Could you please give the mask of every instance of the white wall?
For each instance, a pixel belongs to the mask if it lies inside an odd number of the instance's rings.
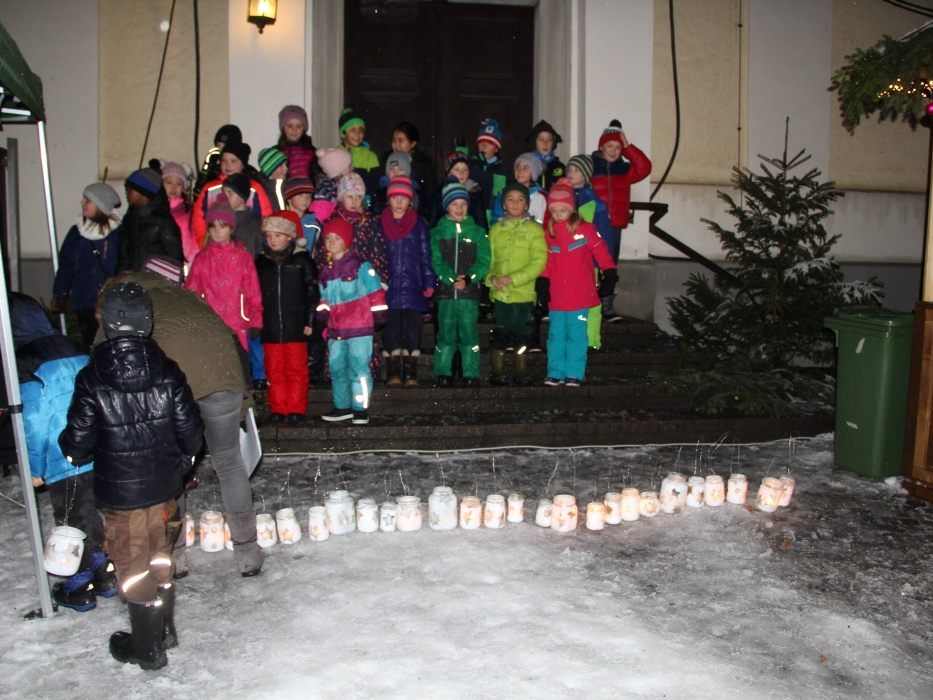
[[[57,234],[60,242],[80,213],[80,198],[84,187],[97,179],[98,135],[98,77],[97,0],[30,0],[24,11],[13,11],[15,3],[0,3],[0,21],[11,35],[34,73],[42,79],[46,112],[51,181]],[[24,257],[50,257],[50,252],[36,126],[8,125],[0,134],[0,144],[6,145],[6,138],[17,138],[20,161],[20,181],[21,246]]]

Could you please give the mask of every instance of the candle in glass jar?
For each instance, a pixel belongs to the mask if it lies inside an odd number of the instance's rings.
[[[269,548],[277,542],[277,538],[275,522],[270,514],[266,513],[261,513],[256,515],[257,535],[257,544],[262,548]]]
[[[453,492],[452,488],[445,486],[436,486],[428,500],[429,527],[434,530],[450,530],[456,528],[458,518],[457,499]]]
[[[356,522],[353,499],[346,490],[334,490],[329,493],[324,505],[328,519],[328,529],[331,534],[338,535],[347,534],[355,530]]]
[[[676,473],[669,473],[662,482],[660,496],[661,506],[661,510],[666,513],[670,514],[682,509],[686,504],[687,484],[686,479],[682,474]]]
[[[538,499],[535,515],[535,523],[537,526],[549,528],[551,525],[551,513],[552,503],[550,499]]]
[[[696,476],[690,476],[687,482],[686,506],[695,508],[702,506],[704,501],[704,494],[706,481],[704,477]]]
[[[225,521],[224,524],[224,548],[232,552],[233,548],[233,544],[232,539],[229,528],[229,524]]]
[[[422,515],[420,497],[416,496],[401,496],[396,499],[397,506],[396,513],[396,526],[399,531],[410,532],[420,530],[422,526]]]
[[[467,496],[462,499],[460,504],[459,521],[461,529],[476,529],[480,528],[482,520],[482,502],[478,497],[472,496]]]
[[[309,538],[313,541],[324,541],[328,539],[330,534],[328,523],[327,509],[323,506],[313,506],[309,509],[308,522],[308,526]]]
[[[196,539],[196,533],[194,519],[190,513],[186,513],[184,518],[185,532],[185,543],[186,547],[194,546]]]
[[[203,551],[208,552],[216,552],[221,551],[224,547],[223,524],[223,517],[221,513],[217,511],[204,511],[200,517],[200,546]]]
[[[757,496],[756,506],[760,511],[771,513],[777,510],[783,493],[783,485],[779,479],[771,477],[765,477],[762,481],[759,488]]]
[[[704,501],[705,505],[713,507],[717,507],[723,505],[725,498],[725,486],[721,476],[713,474],[707,476],[705,480]]]
[[[740,505],[745,503],[747,497],[748,483],[745,475],[736,473],[730,476],[727,483],[727,493],[726,500],[731,504],[735,504]]]
[[[383,532],[394,532],[396,529],[396,503],[393,501],[386,501],[381,504],[380,511],[380,530]]]
[[[600,502],[589,502],[586,508],[586,518],[585,525],[588,530],[601,530],[605,528],[606,507],[604,503]]]
[[[522,494],[516,493],[512,493],[508,495],[507,510],[507,521],[511,523],[519,523],[524,521],[524,499]]]
[[[551,528],[559,532],[572,532],[576,530],[578,518],[578,510],[574,496],[567,494],[560,494],[554,496],[552,503],[550,518]]]
[[[368,533],[376,532],[379,528],[378,508],[374,499],[370,498],[360,498],[356,505],[356,525],[359,532]]]
[[[639,516],[651,518],[656,516],[660,510],[660,500],[658,494],[655,492],[643,492],[640,494],[639,507]]]
[[[275,518],[276,522],[279,541],[285,544],[294,544],[301,540],[302,536],[301,528],[298,524],[294,510],[291,508],[283,508],[276,512]]]
[[[483,518],[484,526],[491,529],[498,529],[503,527],[505,523],[506,508],[505,497],[500,494],[489,494],[486,499]]]
[[[780,480],[782,484],[782,493],[779,506],[786,507],[790,505],[795,489],[795,478],[788,476],[781,476]]]
[[[604,497],[604,504],[606,507],[606,513],[605,520],[606,524],[619,524],[622,520],[622,509],[621,494],[618,492],[607,492]]]
[[[640,493],[638,489],[634,488],[624,488],[621,493],[621,498],[622,520],[628,522],[635,521],[639,519],[640,503]]]

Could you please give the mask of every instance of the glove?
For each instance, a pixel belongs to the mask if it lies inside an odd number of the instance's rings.
[[[538,303],[541,307],[546,308],[550,305],[550,282],[548,277],[538,277],[535,283],[535,288],[538,299]]]
[[[598,293],[599,297],[604,297],[612,295],[615,291],[615,287],[618,281],[618,273],[616,269],[608,269],[602,271],[602,279],[599,286]]]
[[[430,287],[423,290],[423,296],[428,299],[432,298],[435,292],[435,288],[434,287]]]
[[[329,311],[317,311],[315,317],[315,325],[319,328],[326,330],[329,322]]]
[[[250,340],[256,340],[260,337],[261,333],[261,328],[255,327],[249,327],[247,333]]]
[[[373,318],[374,328],[376,331],[380,331],[386,326],[388,319],[388,312],[384,310],[382,311],[378,311],[373,313]]]

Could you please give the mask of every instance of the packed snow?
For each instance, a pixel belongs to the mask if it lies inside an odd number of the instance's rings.
[[[834,468],[832,435],[788,443],[652,446],[415,454],[267,455],[252,480],[259,513],[293,506],[306,525],[308,508],[332,489],[347,487],[356,498],[418,494],[425,505],[433,485],[452,485],[459,496],[520,491],[525,497],[526,521],[499,529],[431,531],[401,532],[334,536],[270,548],[261,577],[244,580],[235,571],[232,552],[208,553],[189,547],[191,574],[178,584],[177,623],[181,646],[168,652],[169,666],[154,673],[119,664],[107,653],[109,633],[129,625],[120,599],[103,599],[87,614],[63,609],[47,620],[23,620],[39,603],[23,508],[1,498],[3,619],[7,643],[0,659],[0,693],[3,697],[394,698],[536,697],[753,698],[933,698],[933,599],[933,507],[906,495],[898,483],[877,482]],[[750,478],[750,505],[696,508],[590,531],[584,527],[585,503],[624,486],[657,489],[668,470],[691,474],[743,472]],[[564,535],[533,524],[536,498],[572,492],[580,505],[580,528]],[[769,515],[751,506],[760,478],[789,473],[798,481],[792,504]],[[188,493],[191,512],[222,508],[217,484],[207,463],[199,469],[200,487]],[[17,475],[0,480],[2,494],[22,499]],[[46,494],[39,499],[45,533],[52,518]]]

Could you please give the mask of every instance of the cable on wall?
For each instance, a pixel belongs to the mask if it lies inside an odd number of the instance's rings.
[[[648,201],[652,201],[665,182],[675,160],[679,146],[680,137],[681,117],[678,72],[676,56],[675,23],[674,16],[673,0],[668,0],[669,10],[670,41],[672,68],[672,74],[675,109],[675,137],[674,144],[670,158],[664,172],[651,193]]]
[[[196,171],[200,164],[199,135],[201,78],[200,69],[199,15],[198,12],[198,0],[193,0],[193,21],[194,43],[194,68],[195,82],[193,147],[194,153],[192,162]]]
[[[169,19],[169,25],[166,34],[154,98],[148,121],[143,147],[140,156],[138,168],[142,168],[153,121],[158,98],[163,77],[164,69],[170,37],[173,27],[173,20],[177,0],[172,0]]]

